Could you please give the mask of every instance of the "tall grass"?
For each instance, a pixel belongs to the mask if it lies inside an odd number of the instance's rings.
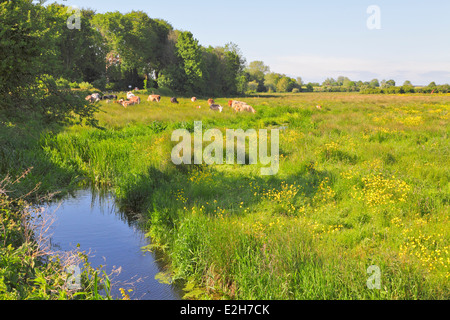
[[[245,100],[257,110],[256,114],[235,114],[227,106],[222,114],[211,112],[203,99],[195,103],[179,98],[180,105],[171,105],[165,97],[161,103],[145,103],[125,109],[119,105],[103,103],[98,119],[104,130],[73,127],[56,134],[43,135],[40,144],[51,164],[62,171],[83,177],[89,182],[114,188],[123,208],[146,213],[148,218],[148,235],[152,238],[153,246],[165,251],[171,262],[171,278],[187,281],[188,298],[280,299],[449,299],[449,228],[450,173],[448,164],[450,96],[364,96],[356,94],[300,94],[251,97]],[[194,121],[203,120],[203,128],[236,128],[249,129],[284,127],[280,135],[280,169],[277,176],[260,177],[258,167],[249,165],[174,166],[170,159],[172,129],[183,127],[191,130]],[[367,288],[367,267],[375,265],[381,269],[381,290]],[[226,107],[228,98],[215,100]]]

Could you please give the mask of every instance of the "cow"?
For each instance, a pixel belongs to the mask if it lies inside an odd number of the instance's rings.
[[[228,103],[228,104],[232,109],[236,111],[236,108],[246,103],[234,100],[230,100]]]
[[[213,99],[212,99],[208,99],[208,105],[210,106],[216,103],[215,102]]]
[[[244,104],[240,106],[237,111],[243,112],[244,111],[254,113],[256,113],[256,110],[251,106],[247,104]]]
[[[322,106],[321,105],[317,105],[316,108],[320,110],[322,109]]]
[[[216,111],[222,112],[223,108],[222,106],[215,104],[211,104],[210,107],[211,110]]]
[[[242,112],[244,111],[249,112],[256,113],[256,110],[245,102],[237,101],[231,101],[231,107],[237,112]],[[230,106],[230,102],[229,100],[229,104]]]
[[[197,98],[196,97],[192,97],[191,100],[192,102],[196,102],[197,100]]]
[[[140,104],[141,100],[139,96],[132,96],[128,99],[130,102],[134,102],[134,104]]]
[[[123,107],[127,108],[128,106],[136,104],[134,103],[136,102],[127,100],[122,102]]]
[[[116,102],[120,104],[124,107],[127,108],[128,106],[137,104],[136,100],[127,100],[121,99]]]
[[[172,103],[178,104],[179,102],[178,103],[177,98],[173,97],[170,99],[171,104]]]
[[[159,95],[150,95],[147,100],[147,101],[154,102],[152,101],[159,102],[160,102],[161,98],[161,96]]]
[[[104,100],[117,100],[117,95],[106,95],[101,98]]]
[[[90,102],[93,103],[97,102],[101,100],[101,98],[100,94],[96,93],[95,93],[93,94],[92,94],[86,97],[85,100]]]

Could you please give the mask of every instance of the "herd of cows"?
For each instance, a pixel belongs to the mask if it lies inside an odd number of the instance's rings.
[[[141,100],[139,96],[137,96],[131,92],[127,92],[127,99],[122,98],[118,100],[116,95],[101,95],[97,93],[92,94],[86,97],[85,100],[91,103],[95,103],[105,99],[109,103],[113,102],[121,105],[126,108],[131,105],[141,104]],[[251,106],[244,102],[240,101],[233,100],[229,100],[228,105],[230,107],[236,112],[247,112],[256,113],[256,110]],[[209,108],[214,111],[222,112],[224,108],[220,105],[215,103],[214,99],[209,99],[208,102]],[[147,101],[152,102],[161,102],[161,96],[152,94],[148,97]],[[169,99],[171,103],[178,104],[177,98],[173,97]],[[197,101],[197,97],[192,97],[191,99],[192,103]],[[199,105],[197,108],[201,108]]]

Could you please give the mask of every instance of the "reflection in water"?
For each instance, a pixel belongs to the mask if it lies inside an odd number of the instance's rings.
[[[149,240],[145,236],[140,227],[140,215],[127,214],[119,210],[115,204],[114,197],[108,192],[87,189],[77,191],[72,195],[57,203],[51,204],[47,210],[55,211],[56,220],[50,229],[52,248],[63,251],[75,250],[79,243],[79,250],[88,252],[90,265],[95,268],[101,265],[108,275],[115,269],[120,269],[119,275],[113,275],[111,280],[113,284],[112,293],[114,297],[120,297],[119,288],[130,289],[134,290],[130,294],[130,299],[155,300],[167,300],[180,299],[179,290],[170,285],[159,283],[154,276],[161,271],[163,267],[162,261],[154,253],[144,252],[140,248],[149,244]]]

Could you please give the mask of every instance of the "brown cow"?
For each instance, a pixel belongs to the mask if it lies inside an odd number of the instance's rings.
[[[151,95],[149,96],[147,101],[151,101],[151,102],[155,101],[156,102],[160,102],[161,98],[161,96],[159,95]]]
[[[128,106],[138,104],[136,100],[125,100],[124,102],[123,100],[121,104],[123,105],[123,107],[127,108]]]
[[[140,102],[140,98],[138,97],[131,97],[131,99],[129,100],[119,99],[121,100],[115,101],[115,102],[122,105],[122,106],[126,108],[131,105],[139,104]]]
[[[124,102],[127,100],[125,100],[122,98],[114,102],[119,104],[123,106],[124,106]]]
[[[256,113],[256,110],[251,106],[247,104],[245,104],[241,106],[239,111],[241,112],[244,111],[254,113]]]
[[[141,100],[139,96],[131,96],[129,99],[130,102],[133,102],[133,104],[140,104]]]
[[[243,104],[245,103],[234,100],[230,100],[228,103],[231,108],[236,111],[236,108],[242,105]]]
[[[191,100],[192,102],[196,102],[197,100],[197,98],[196,97],[192,97]]]
[[[231,107],[237,112],[241,112],[245,111],[249,112],[256,113],[256,110],[245,102],[237,101],[231,101]]]
[[[210,107],[212,105],[216,103],[215,102],[213,99],[208,99],[208,103]]]

